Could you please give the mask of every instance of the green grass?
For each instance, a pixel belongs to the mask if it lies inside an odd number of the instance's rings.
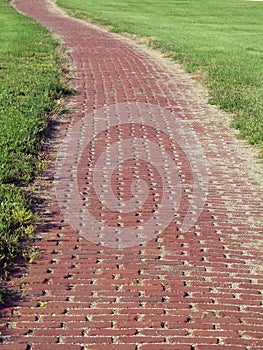
[[[263,32],[262,20],[263,8],[263,2],[239,0],[161,0],[74,0],[56,0],[59,5],[69,10],[71,14],[83,18],[87,18],[111,26],[114,32],[126,32],[134,34],[140,37],[150,37],[152,46],[170,54],[177,61],[181,62],[188,72],[197,72],[202,74],[203,80],[210,90],[210,103],[216,104],[225,111],[234,113],[233,125],[240,130],[241,136],[247,138],[250,143],[258,145],[261,149],[263,157],[263,48],[262,44]]]
[[[66,92],[60,69],[61,61],[61,56],[58,43],[54,41],[46,30],[35,24],[35,22],[19,14],[12,8],[7,0],[0,0],[0,129],[0,276],[0,283],[5,278],[15,265],[31,259],[34,252],[28,243],[34,239],[34,228],[37,216],[32,212],[32,207],[30,199],[22,188],[29,184],[39,171],[40,165],[39,153],[44,140],[49,121],[47,116],[53,109],[55,105],[54,101]],[[2,303],[6,292],[0,287],[0,303]]]

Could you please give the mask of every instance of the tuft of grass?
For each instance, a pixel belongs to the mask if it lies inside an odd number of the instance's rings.
[[[263,33],[262,20],[263,2],[240,0],[197,0],[165,0],[161,1],[155,0],[104,0],[93,1],[89,0],[57,0],[57,3],[78,17],[89,19],[110,26],[114,32],[127,32],[138,36],[151,38],[152,46],[172,55],[173,59],[182,63],[188,72],[204,72],[204,80],[210,90],[210,103],[216,104],[222,109],[228,112],[234,113],[233,126],[240,130],[240,134],[252,144],[257,144],[261,149],[263,158],[263,58],[262,39]]]
[[[52,39],[47,30],[39,26],[33,21],[23,16],[10,7],[9,0],[0,0],[1,9],[0,16],[0,144],[0,285],[14,267],[26,261],[30,261],[36,253],[30,244],[34,239],[34,227],[38,217],[33,213],[30,199],[22,188],[29,184],[39,171],[40,165],[39,152],[43,144],[47,128],[49,123],[48,116],[55,106],[55,100],[71,91],[66,86],[60,70],[62,56],[58,42]],[[8,294],[4,288],[0,288],[0,304]]]
[[[0,205],[0,234],[1,238],[0,251],[0,265],[3,270],[2,276],[6,276],[11,266],[17,261],[27,257],[29,252],[30,248],[27,244],[28,241],[32,241],[34,237],[34,224],[36,221],[36,217],[30,209],[29,202],[22,190],[17,188],[13,185],[6,185],[2,184],[0,187],[0,196],[1,200]]]

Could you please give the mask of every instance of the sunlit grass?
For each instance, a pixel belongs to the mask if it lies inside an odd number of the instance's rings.
[[[263,30],[262,21],[263,3],[258,1],[232,0],[183,0],[106,0],[74,0],[57,0],[58,4],[68,9],[70,13],[82,18],[88,18],[106,25],[110,25],[115,32],[128,32],[139,36],[152,38],[151,45],[171,54],[174,60],[181,62],[187,71],[192,72],[198,71],[204,73],[205,82],[210,90],[210,102],[218,105],[224,110],[235,114],[233,125],[240,130],[242,136],[248,139],[250,143],[259,145],[263,151],[263,48],[262,44]]]
[[[33,180],[39,169],[39,160],[38,153],[43,143],[45,132],[48,126],[48,114],[54,107],[54,100],[66,92],[60,69],[61,57],[58,50],[59,46],[50,36],[48,32],[34,23],[34,21],[24,17],[11,8],[8,1],[0,0],[0,104],[0,282],[17,263],[29,259],[34,253],[28,244],[34,237],[34,226],[36,218],[31,209],[30,200],[22,188]],[[0,304],[3,300],[3,297],[6,293],[0,287]]]

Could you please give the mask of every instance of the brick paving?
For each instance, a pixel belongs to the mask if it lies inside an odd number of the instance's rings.
[[[82,226],[84,218],[69,221],[76,215],[70,199],[66,195],[57,201],[60,188],[53,178],[64,186],[63,169],[58,172],[53,163],[43,176],[49,200],[41,210],[45,220],[38,245],[43,255],[18,279],[11,282],[11,286],[22,293],[24,299],[2,310],[2,348],[6,350],[52,349],[77,350],[93,349],[140,350],[196,350],[217,349],[258,350],[263,348],[263,286],[262,227],[263,191],[259,173],[262,169],[243,142],[237,140],[228,126],[228,117],[211,105],[206,104],[206,99],[194,81],[177,66],[164,59],[160,55],[118,36],[71,18],[45,0],[16,0],[13,4],[17,9],[50,29],[61,38],[74,67],[74,78],[78,93],[71,101],[74,105],[71,118],[62,124],[55,141],[58,147],[73,129],[80,130],[70,142],[81,144],[81,130],[94,132],[92,140],[86,144],[82,155],[78,161],[78,188],[83,205],[102,226],[113,228],[118,233],[107,236],[95,231],[97,227],[90,221],[90,230],[95,232],[87,236],[73,224]],[[148,196],[144,205],[131,213],[109,210],[98,198],[98,194],[94,188],[96,179],[93,175],[95,163],[101,160],[102,151],[128,139],[143,139],[142,149],[133,148],[134,157],[127,157],[115,147],[116,169],[111,173],[112,190],[120,202],[132,200],[131,183],[140,176],[149,186]],[[119,240],[118,231],[126,227],[138,230],[150,220],[151,215],[157,215],[166,194],[162,187],[164,178],[169,178],[167,171],[161,176],[157,169],[164,153],[168,153],[176,164],[181,192],[177,207],[171,220],[166,207],[163,216],[167,215],[167,227],[152,236],[145,230],[143,239],[113,246]],[[199,169],[189,155],[188,142],[193,149],[189,136],[185,135],[184,141],[168,137],[175,132],[171,127],[174,119],[180,120],[178,127],[194,133],[202,146],[208,167],[208,193],[205,203],[199,198],[194,208],[191,203],[194,193],[193,182],[202,180],[193,174]],[[200,216],[185,231],[181,228],[189,213],[193,216],[200,211]],[[162,148],[159,155],[152,145],[148,153],[146,144],[150,141]],[[127,122],[129,113],[139,114],[135,122]],[[66,149],[72,151],[72,163],[79,146]],[[100,181],[108,177],[102,167]],[[144,154],[144,159],[138,160],[137,150],[139,155]],[[135,195],[146,192],[139,188]],[[110,117],[117,119],[112,126]],[[107,189],[100,194],[110,195]],[[153,123],[148,117],[153,112]]]

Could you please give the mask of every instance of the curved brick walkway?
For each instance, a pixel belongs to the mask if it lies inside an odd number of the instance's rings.
[[[120,218],[99,205],[96,194],[90,185],[93,163],[98,160],[102,147],[131,137],[149,139],[164,145],[165,152],[174,147],[183,190],[178,210],[169,226],[155,238],[123,249],[112,248],[100,242],[95,244],[73,230],[64,219],[56,199],[53,179],[55,168],[51,166],[46,175],[46,183],[50,183],[49,194],[50,202],[43,213],[46,220],[39,246],[43,254],[22,279],[13,282],[14,286],[23,292],[24,299],[16,306],[2,310],[4,350],[11,349],[55,349],[177,350],[233,349],[242,350],[263,349],[263,338],[262,215],[263,191],[255,177],[259,166],[247,156],[245,147],[226,126],[227,118],[212,106],[208,106],[189,77],[176,66],[169,64],[158,56],[126,40],[66,16],[46,0],[16,0],[14,4],[22,12],[48,27],[62,39],[74,64],[78,93],[74,100],[74,111],[71,123],[65,123],[57,140],[63,140],[67,128],[86,118],[95,128],[100,126],[99,116],[91,113],[105,107],[130,102],[129,106],[158,105],[171,114],[167,118],[161,114],[155,121],[156,125],[163,120],[167,121],[164,132],[158,132],[144,120],[145,114],[139,113],[141,124],[122,123],[123,111],[114,109],[119,125],[99,134],[85,149],[89,156],[81,158],[78,180],[83,202],[97,219],[112,227],[143,225],[158,207],[158,196],[162,197],[160,180],[154,166],[161,160],[157,156],[152,165],[147,160],[137,163],[130,159],[114,173],[116,182],[114,190],[119,199],[131,199],[131,192],[124,191],[130,177],[149,175],[151,188],[147,208]],[[174,116],[187,124],[201,142],[209,167],[209,188],[206,203],[199,218],[187,232],[182,232],[181,225],[191,207],[187,187],[194,179],[185,150],[174,144],[167,135],[174,131],[168,128]],[[115,156],[123,160],[121,152]],[[66,210],[70,203],[65,201]],[[103,116],[108,120],[105,110]]]

